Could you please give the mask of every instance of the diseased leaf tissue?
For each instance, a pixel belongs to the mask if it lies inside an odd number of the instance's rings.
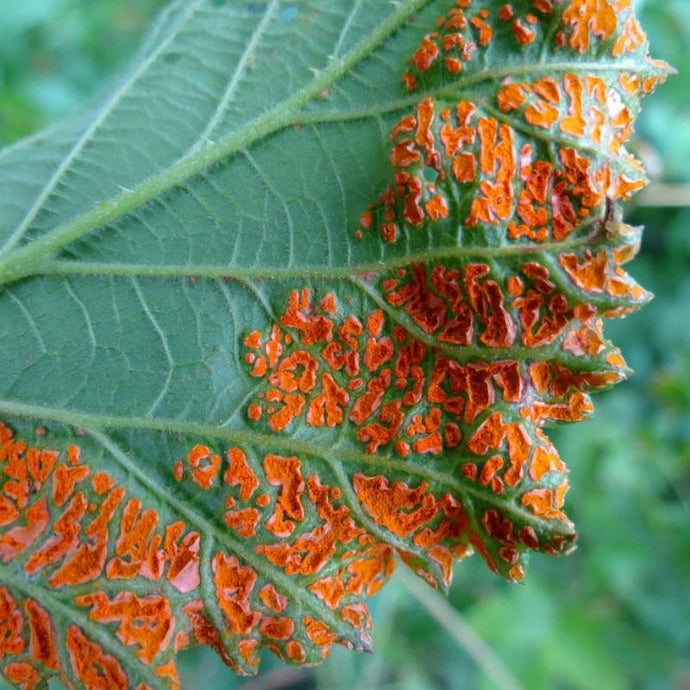
[[[575,530],[563,511],[568,471],[543,430],[552,421],[581,421],[593,410],[588,394],[623,380],[626,362],[602,334],[602,317],[620,317],[644,304],[649,295],[620,267],[637,253],[640,232],[613,219],[610,209],[646,184],[641,164],[625,149],[640,102],[668,73],[667,65],[651,60],[630,0],[468,0],[402,3],[393,9],[342,0],[332,5],[343,20],[331,45],[325,37],[324,3],[296,2],[297,19],[288,28],[279,3],[179,3],[171,7],[143,60],[162,80],[166,58],[199,16],[220,26],[228,16],[241,25],[245,42],[235,74],[203,136],[219,135],[218,158],[193,146],[149,185],[150,172],[107,204],[79,208],[67,180],[118,108],[75,135],[59,130],[49,156],[30,142],[0,162],[7,169],[17,152],[48,170],[11,228],[0,261],[4,360],[0,464],[0,668],[7,680],[27,689],[54,675],[71,688],[177,687],[176,653],[193,643],[209,644],[239,673],[255,672],[261,646],[294,664],[318,662],[337,643],[368,650],[371,623],[365,602],[394,573],[395,555],[433,586],[448,586],[454,562],[476,551],[492,570],[513,581],[522,579],[529,552],[568,553],[574,546]],[[338,103],[340,82],[361,63],[373,71],[364,83],[376,95],[376,60],[383,61],[414,40],[418,45],[406,64],[395,64],[401,83],[389,136],[390,180],[365,207],[348,210],[346,226],[321,230],[332,244],[347,247],[347,259],[299,266],[293,246],[274,268],[236,259],[236,252],[178,263],[152,250],[137,264],[119,242],[155,236],[158,215],[178,240],[202,233],[214,201],[247,182],[221,176],[236,163],[253,186],[287,206],[285,191],[263,167],[267,145],[283,156],[281,131],[299,146],[326,136],[329,127],[355,127],[356,119],[317,110]],[[222,132],[223,109],[240,100],[241,83],[263,40],[299,37],[310,30],[333,60],[280,111],[273,138],[253,141]],[[285,213],[288,225],[263,217],[267,237],[296,239],[294,203]],[[211,391],[234,402],[229,418],[202,402]],[[64,391],[36,392],[43,376],[64,380]],[[264,139],[272,130],[261,118],[252,124]],[[75,318],[49,319],[49,304]],[[204,210],[185,214],[179,198]],[[240,222],[233,243],[248,242]],[[239,200],[235,215],[252,225]],[[65,197],[76,209],[59,214]]]

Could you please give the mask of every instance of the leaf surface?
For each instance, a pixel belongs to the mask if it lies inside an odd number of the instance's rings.
[[[30,138],[0,154],[0,362],[0,582],[0,668],[7,679],[28,686],[54,674],[76,687],[161,687],[176,684],[175,653],[192,643],[210,644],[237,672],[252,673],[262,646],[295,664],[322,660],[334,642],[368,651],[371,625],[365,602],[393,573],[396,555],[433,586],[449,585],[453,563],[476,550],[495,572],[519,581],[530,552],[567,553],[574,545],[575,529],[562,510],[568,471],[543,430],[550,422],[583,420],[592,410],[589,393],[617,383],[628,373],[623,358],[602,334],[602,317],[623,316],[649,297],[620,267],[637,252],[640,232],[618,221],[617,205],[645,184],[643,168],[625,149],[641,100],[668,72],[651,58],[629,0],[380,3],[370,0],[224,2],[172,2],[110,98],[86,117]]]

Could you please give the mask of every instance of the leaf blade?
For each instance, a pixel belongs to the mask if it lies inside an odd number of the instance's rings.
[[[420,34],[407,20],[430,21],[437,9],[423,0],[389,8],[379,24],[374,2],[301,3],[283,8],[273,0],[264,4],[214,5],[200,2],[175,5],[141,56],[148,69],[136,71],[111,102],[120,106],[158,67],[170,76],[185,56],[169,59],[200,27],[251,26],[232,50],[236,63],[199,109],[190,135],[156,150],[166,127],[139,148],[130,142],[112,158],[135,156],[79,197],[53,193],[87,156],[92,133],[110,151],[108,105],[77,137],[72,153],[54,151],[42,186],[26,185],[28,212],[0,266],[0,319],[12,327],[0,337],[2,413],[18,431],[2,426],[3,493],[0,573],[19,567],[68,604],[52,606],[55,621],[68,623],[57,661],[35,649],[37,597],[0,592],[15,622],[4,674],[18,682],[40,673],[72,673],[88,688],[100,672],[118,683],[175,684],[174,653],[192,642],[209,644],[238,672],[253,672],[260,645],[295,663],[319,661],[335,641],[368,650],[370,621],[363,601],[392,575],[394,553],[434,586],[448,586],[453,562],[477,549],[493,571],[520,580],[530,550],[567,554],[576,535],[562,508],[568,473],[542,428],[553,421],[577,421],[592,412],[588,392],[613,385],[628,374],[619,352],[604,339],[600,319],[638,308],[648,297],[619,267],[636,253],[640,235],[615,219],[611,199],[628,197],[641,183],[641,170],[624,150],[639,97],[664,77],[664,66],[649,61],[628,6],[574,0],[557,8],[546,0],[494,8],[494,19],[465,0],[453,4],[413,56],[403,82],[412,93],[401,96],[391,76]],[[276,58],[269,36],[285,47],[301,31],[309,38],[293,72]],[[240,95],[256,57],[259,74],[243,107]],[[508,55],[507,67],[485,70]],[[623,45],[624,62],[609,59]],[[218,128],[218,142],[201,145]]]

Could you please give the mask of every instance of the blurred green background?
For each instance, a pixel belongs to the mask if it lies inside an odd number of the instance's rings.
[[[520,688],[539,690],[690,689],[690,0],[650,0],[637,3],[656,57],[670,61],[680,72],[647,101],[637,127],[636,151],[649,168],[653,184],[626,212],[630,223],[647,225],[643,249],[632,271],[657,299],[639,314],[608,324],[607,333],[621,348],[637,376],[611,392],[598,397],[594,420],[554,431],[555,440],[572,471],[567,506],[580,531],[580,547],[569,559],[534,558],[524,585],[509,585],[493,577],[477,558],[458,565],[449,600],[421,601],[416,588],[396,578],[373,601],[376,652],[366,657],[337,649],[319,669],[287,669],[266,653],[262,673],[256,679],[237,679],[207,649],[185,652],[182,662],[184,687],[256,690],[323,690],[385,688],[402,690]],[[135,50],[150,21],[166,0],[0,0],[0,147],[82,109],[105,92]]]

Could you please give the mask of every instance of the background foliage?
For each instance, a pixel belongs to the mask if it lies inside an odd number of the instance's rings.
[[[641,19],[649,34],[653,55],[671,62],[680,72],[647,101],[638,125],[638,149],[655,181],[638,206],[627,211],[630,223],[647,225],[643,250],[631,272],[658,297],[648,308],[624,321],[608,324],[608,335],[619,344],[637,375],[623,386],[599,398],[594,420],[558,430],[556,442],[572,471],[568,508],[580,531],[580,549],[567,560],[534,559],[526,585],[512,586],[488,575],[482,563],[473,559],[458,567],[445,617],[458,611],[472,632],[461,648],[403,582],[392,582],[373,602],[376,631],[376,654],[366,658],[337,648],[326,664],[318,669],[286,669],[267,654],[260,677],[253,680],[235,678],[209,650],[186,652],[181,666],[186,686],[257,689],[394,688],[499,688],[484,669],[504,666],[517,685],[533,689],[690,689],[690,317],[690,17],[689,0],[649,0],[641,5]],[[3,0],[0,10],[0,146],[74,113],[105,90],[134,50],[149,21],[165,0]],[[664,184],[678,184],[671,207]],[[487,645],[477,650],[472,631]]]

